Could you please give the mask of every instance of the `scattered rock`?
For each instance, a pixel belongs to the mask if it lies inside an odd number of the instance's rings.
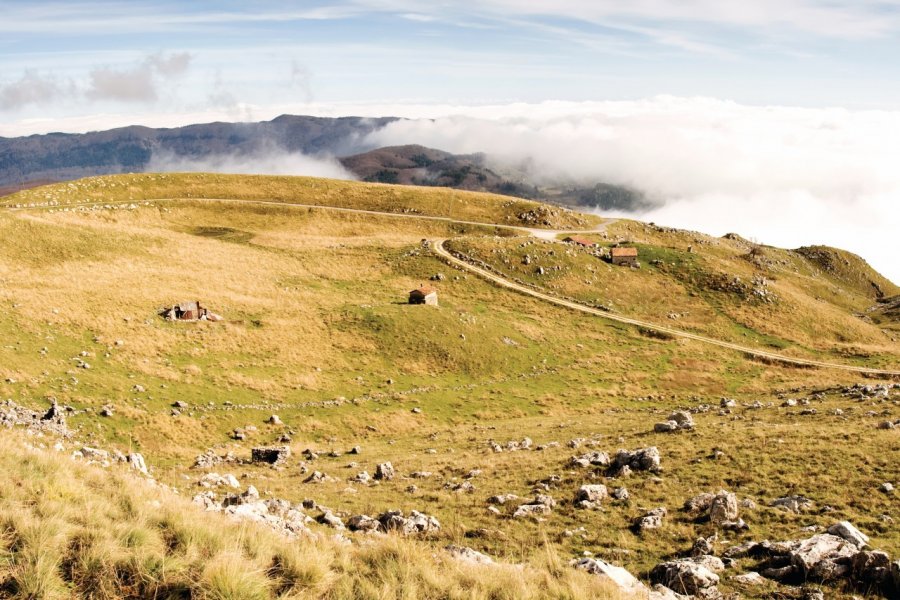
[[[582,558],[574,560],[570,563],[574,568],[583,570],[589,573],[603,578],[613,583],[619,591],[629,595],[646,594],[646,587],[626,569],[611,564],[599,559],[591,558]]]
[[[598,466],[607,467],[610,463],[610,456],[605,452],[594,451],[578,456],[573,456],[570,463],[574,466],[585,468],[592,466]]]
[[[333,482],[334,480],[333,478],[320,471],[313,471],[304,481],[304,483],[311,483],[316,484],[320,483]]]
[[[606,486],[602,484],[587,484],[582,486],[575,492],[574,503],[575,507],[581,509],[586,509],[599,508],[602,501],[608,497],[608,491]]]
[[[612,498],[623,501],[629,499],[630,495],[626,487],[619,487],[612,490],[611,494]]]
[[[315,520],[320,523],[339,530],[344,530],[345,526],[342,520],[331,512],[329,511],[325,511]]]
[[[715,495],[710,504],[709,511],[709,517],[712,524],[716,526],[724,526],[735,522],[738,517],[739,510],[737,498],[735,494],[722,490]]]
[[[493,559],[486,555],[470,548],[454,545],[450,545],[445,548],[450,554],[450,555],[457,559],[467,563],[487,565],[494,564]]]
[[[378,520],[381,525],[381,529],[386,532],[395,531],[404,535],[409,535],[439,531],[441,527],[437,519],[431,516],[413,510],[407,518],[402,511],[387,511],[378,517]]]
[[[350,518],[347,523],[347,527],[352,531],[367,533],[372,533],[378,531],[380,527],[379,521],[366,515],[357,515]]]
[[[684,411],[675,411],[671,413],[666,421],[658,423],[654,426],[654,431],[661,432],[669,432],[683,430],[690,430],[694,428],[694,423],[692,415],[688,412]]]
[[[717,586],[719,582],[719,577],[705,565],[693,558],[687,559],[677,559],[659,564],[652,569],[650,573],[651,582],[665,586],[677,593],[702,598],[712,598],[718,596]]]
[[[740,585],[751,587],[761,586],[766,584],[767,580],[758,573],[754,571],[752,571],[732,577],[732,580]]]
[[[786,497],[779,498],[773,501],[771,505],[776,508],[797,514],[810,510],[814,507],[814,503],[806,497],[793,495]]]
[[[828,528],[827,532],[833,535],[840,537],[861,549],[868,545],[869,537],[860,531],[848,521],[841,521]]]
[[[363,484],[369,484],[372,479],[367,471],[362,471],[356,475],[350,480],[353,482]]]
[[[643,448],[630,451],[624,450],[619,450],[616,454],[609,468],[609,473],[617,473],[622,468],[627,466],[630,470],[658,472],[660,469],[660,454],[657,448],[652,446],[652,447]]]
[[[487,501],[490,504],[498,505],[502,505],[519,499],[519,496],[512,494],[498,494],[500,495],[495,495],[488,498]]]
[[[387,481],[392,480],[395,476],[395,472],[394,468],[390,462],[377,464],[374,476],[376,480],[380,480]]]
[[[660,507],[649,511],[633,520],[632,527],[638,534],[644,531],[644,530],[655,529],[662,527],[663,521],[667,514],[667,509],[664,507]]]
[[[127,462],[131,468],[145,476],[149,476],[149,472],[144,459],[142,455],[138,453],[130,453],[127,457]]]
[[[238,489],[240,485],[236,477],[230,474],[223,475],[213,472],[205,474],[198,482],[198,485],[202,487],[216,487],[223,486]]]

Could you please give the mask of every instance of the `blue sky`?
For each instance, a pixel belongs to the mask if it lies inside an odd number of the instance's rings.
[[[721,98],[749,104],[891,108],[900,102],[900,80],[895,58],[900,52],[900,1],[757,0],[753,3],[722,0],[634,0],[627,2],[604,0],[483,0],[478,2],[383,0],[348,0],[339,2],[51,2],[0,0],[0,124],[98,114],[134,115],[223,111],[236,117],[266,115],[269,107],[312,102],[330,104],[451,102],[459,104],[634,99],[664,94]]]

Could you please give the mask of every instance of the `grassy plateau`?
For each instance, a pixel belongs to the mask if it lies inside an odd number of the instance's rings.
[[[584,235],[604,248],[617,243],[638,247],[641,269],[611,266],[588,249],[532,236],[519,228],[594,230],[604,219],[503,196],[306,178],[145,174],[101,177],[37,188],[0,199],[0,397],[42,411],[54,400],[73,409],[66,420],[75,435],[53,451],[54,439],[3,433],[0,441],[0,597],[45,598],[616,598],[608,584],[567,565],[586,553],[622,566],[646,582],[654,564],[687,553],[696,539],[716,532],[679,509],[693,495],[727,489],[757,506],[740,512],[749,530],[719,533],[718,550],[749,540],[789,540],[846,518],[872,537],[872,546],[900,558],[900,496],[877,491],[884,481],[900,485],[900,430],[876,427],[899,416],[900,389],[873,400],[843,394],[844,386],[891,382],[837,370],[769,364],[693,340],[673,339],[553,305],[496,286],[441,262],[421,240],[449,238],[448,247],[542,290],[607,307],[610,311],[781,354],[884,369],[900,369],[900,343],[895,325],[867,318],[867,310],[900,290],[852,254],[829,248],[786,250],[623,220]],[[211,468],[258,489],[262,498],[312,499],[341,516],[417,510],[438,517],[442,530],[416,539],[343,533],[352,543],[335,540],[335,530],[312,523],[318,538],[285,539],[257,525],[227,520],[189,502],[207,469],[193,468],[195,457],[209,450],[243,459]],[[574,454],[658,446],[663,470],[614,480],[570,464]],[[143,454],[157,485],[151,486],[114,467],[103,469],[70,461],[71,451],[85,445]],[[488,511],[487,497],[508,492],[530,500],[537,490],[554,496],[558,506],[540,519],[511,518],[515,505]],[[628,487],[630,498],[587,511],[573,507],[574,490],[587,482]],[[168,322],[157,315],[164,306],[198,299],[226,319],[221,322]],[[793,597],[773,585],[743,588],[731,578],[754,567],[749,560],[721,574],[720,590],[754,598]],[[274,467],[249,463],[251,447],[284,444],[293,450],[287,463]],[[695,409],[693,431],[655,434],[654,425],[676,409]],[[792,514],[770,507],[774,498],[800,494],[831,510]],[[638,534],[628,529],[632,519],[659,505],[670,510],[662,528]],[[451,543],[491,555],[496,566],[461,564],[443,551]],[[439,307],[407,305],[407,292],[425,283],[438,289]],[[362,484],[351,479],[389,460],[397,471],[395,479]],[[490,446],[527,437],[546,449],[494,452]],[[848,599],[863,592],[831,586],[825,597]],[[328,206],[391,213],[382,215],[329,210]],[[329,476],[321,483],[305,482],[314,470]],[[718,411],[723,397],[737,401],[731,411]],[[447,217],[468,223],[423,219],[415,216]]]

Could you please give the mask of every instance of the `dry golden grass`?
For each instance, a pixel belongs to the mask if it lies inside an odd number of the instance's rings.
[[[0,597],[39,600],[78,598],[198,598],[206,600],[331,599],[527,599],[550,598],[614,600],[619,597],[604,581],[561,565],[559,560],[537,548],[532,562],[520,568],[512,565],[474,566],[458,562],[447,554],[431,551],[419,542],[388,536],[345,544],[324,535],[313,538],[288,539],[255,524],[233,522],[115,469],[107,471],[75,463],[65,455],[29,446],[36,440],[9,433],[0,438],[0,464],[5,479],[0,499]]]
[[[785,250],[767,249],[766,263],[749,261],[747,246],[730,240],[719,240],[698,234],[658,229],[647,225],[626,222],[613,224],[609,240],[594,236],[604,243],[625,239],[640,246],[642,268],[638,270],[613,266],[596,258],[584,249],[546,242],[523,242],[523,238],[464,238],[450,242],[452,247],[509,275],[533,283],[556,294],[601,304],[618,313],[759,348],[774,348],[793,356],[830,356],[834,359],[854,360],[871,356],[874,365],[889,365],[900,352],[900,345],[891,333],[857,315],[877,302],[872,286],[858,283],[860,279],[881,277],[870,269],[846,280],[824,275],[802,255]],[[715,288],[736,278],[749,288],[756,277],[766,279],[766,290],[776,298],[772,302]],[[539,266],[546,274],[535,275]],[[693,253],[686,251],[693,244]]]
[[[3,198],[2,203],[8,206],[70,206],[95,202],[136,202],[159,199],[217,198],[287,202],[409,214],[427,215],[494,224],[527,225],[518,216],[533,210],[546,211],[547,207],[537,202],[499,195],[442,188],[391,185],[332,180],[306,177],[231,175],[197,173],[187,174],[168,173],[102,176],[26,190]],[[584,228],[600,223],[600,218],[553,207],[544,217],[550,220],[550,228]],[[543,223],[537,222],[536,227],[547,227]]]
[[[445,528],[433,541],[412,545],[394,541],[351,551],[327,544],[280,555],[277,542],[229,541],[210,532],[221,522],[181,518],[169,528],[187,528],[190,552],[160,558],[155,515],[137,518],[148,562],[192,585],[197,597],[245,597],[281,593],[291,597],[590,597],[582,586],[594,583],[557,566],[586,551],[617,562],[641,577],[659,560],[686,551],[697,536],[713,532],[676,511],[687,496],[724,487],[764,504],[781,495],[801,492],[838,511],[800,518],[765,508],[742,515],[753,528],[740,539],[800,537],[800,526],[847,517],[872,536],[876,547],[900,553],[900,536],[880,516],[899,518],[892,497],[872,491],[897,475],[890,460],[900,449],[895,433],[874,429],[894,409],[897,399],[862,403],[830,393],[808,417],[777,407],[781,399],[856,381],[855,375],[764,364],[689,340],[665,340],[503,290],[444,265],[419,247],[422,237],[457,236],[457,228],[442,223],[284,207],[198,202],[166,202],[133,210],[19,211],[0,213],[0,336],[0,395],[42,407],[49,396],[80,409],[116,408],[108,419],[87,411],[69,419],[82,441],[144,453],[158,479],[189,496],[197,490],[193,458],[208,448],[248,457],[252,446],[271,444],[290,431],[294,456],[284,471],[243,464],[222,466],[268,496],[298,501],[308,496],[347,514],[416,509],[438,516]],[[781,332],[816,351],[818,342],[810,332],[790,329],[817,305],[807,299],[835,286],[790,261],[775,281],[780,295],[798,294],[799,313],[775,312],[775,331],[757,307],[699,305],[679,278],[649,271],[612,270],[592,257],[584,269],[558,280],[571,293],[605,284],[623,308],[666,319],[666,302],[692,313],[678,322],[745,338],[736,321],[759,330],[748,341],[765,344]],[[566,440],[596,435],[603,450],[658,445],[666,471],[658,479],[641,474],[623,482],[633,494],[631,503],[605,505],[603,511],[577,511],[568,500],[576,487],[599,476],[569,468]],[[70,475],[107,494],[86,507],[33,534],[51,550],[75,536],[68,524],[80,514],[95,514],[85,527],[132,517],[117,510],[128,487],[76,468]],[[497,517],[484,511],[487,496],[512,491],[526,498],[540,479],[563,477],[550,492],[561,504],[543,524]],[[845,320],[866,299],[852,285],[823,310],[825,344],[878,348],[871,329],[856,330]],[[771,409],[699,414],[696,433],[670,436],[650,432],[673,408],[718,403],[721,396],[777,403]],[[440,558],[443,544],[458,542],[511,562],[533,563],[536,575],[523,583],[511,573],[474,574]],[[108,565],[136,560],[116,525],[86,546],[80,565],[96,565],[101,576],[77,585],[119,585]],[[224,323],[166,323],[155,314],[160,305],[197,297],[227,317]],[[22,586],[76,585],[57,573],[56,553],[23,555]],[[635,537],[626,527],[641,508],[668,505],[673,515],[658,536]],[[686,251],[688,238],[626,223],[628,236],[675,254]],[[705,267],[754,272],[735,244],[723,242],[703,258]],[[467,240],[500,268],[508,267],[492,248],[516,250],[523,238],[503,240],[478,227]],[[406,292],[440,271],[440,308],[405,306]],[[350,485],[348,478],[384,459],[394,462],[400,478],[374,486]],[[544,451],[491,454],[486,443],[527,437],[564,444]],[[338,479],[330,484],[304,484],[298,455],[308,447],[324,453],[308,465]],[[29,459],[19,479],[50,488],[41,460]],[[475,494],[456,494],[444,487],[479,467]],[[232,428],[257,426],[245,442],[230,439]],[[358,457],[327,457],[358,444],[364,448]],[[415,470],[433,471],[430,480],[405,480]],[[14,495],[12,503],[28,515],[26,496]],[[170,415],[175,400],[190,404],[178,417]],[[896,360],[897,351],[886,345],[879,360]],[[708,459],[715,446],[727,454],[721,462]],[[300,582],[291,591],[279,588],[281,579]],[[286,426],[263,424],[275,412]],[[584,525],[586,535],[561,535]],[[56,498],[81,498],[77,489]],[[77,369],[78,357],[93,368]],[[849,340],[827,337],[841,331]]]

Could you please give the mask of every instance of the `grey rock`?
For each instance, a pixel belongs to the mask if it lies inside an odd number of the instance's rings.
[[[411,535],[423,533],[438,532],[441,528],[439,521],[433,517],[413,510],[407,518],[402,511],[387,511],[378,517],[382,530],[387,532],[394,531],[404,535]]]
[[[795,495],[776,499],[772,502],[772,506],[779,509],[798,514],[805,511],[810,510],[814,507],[814,503],[806,497]]]
[[[665,586],[677,593],[702,597],[709,597],[719,582],[719,577],[705,566],[690,559],[679,559],[658,564],[650,572],[651,582]]]
[[[381,463],[376,466],[375,474],[374,476],[376,480],[382,480],[386,481],[391,480],[395,477],[395,471],[393,465],[389,462],[384,462],[386,463]]]
[[[869,543],[869,537],[860,531],[848,521],[841,521],[834,524],[827,529],[828,533],[842,538],[853,544],[858,548],[864,548]]]
[[[631,595],[646,594],[646,588],[641,582],[625,569],[595,558],[582,558],[574,560],[571,564],[574,568],[582,570],[612,582],[620,592]]]
[[[450,555],[459,560],[468,563],[486,565],[494,564],[494,560],[487,555],[469,548],[455,545],[450,545],[446,547],[446,549]]]
[[[356,515],[348,519],[347,526],[351,531],[367,533],[371,533],[377,531],[380,527],[380,521],[366,515]]]
[[[766,585],[766,578],[762,577],[758,572],[752,571],[733,577],[732,580],[740,585],[751,587],[756,587]]]
[[[579,508],[591,508],[598,507],[602,501],[608,497],[608,491],[605,485],[601,484],[587,484],[579,487],[575,494],[574,501],[575,506]]]
[[[667,514],[667,509],[664,507],[660,507],[649,511],[633,520],[632,527],[636,532],[642,532],[646,530],[661,528],[663,521]]]
[[[739,511],[737,498],[735,494],[722,490],[717,493],[712,500],[709,507],[709,517],[712,524],[717,526],[721,526],[727,523],[735,521],[738,517]]]

